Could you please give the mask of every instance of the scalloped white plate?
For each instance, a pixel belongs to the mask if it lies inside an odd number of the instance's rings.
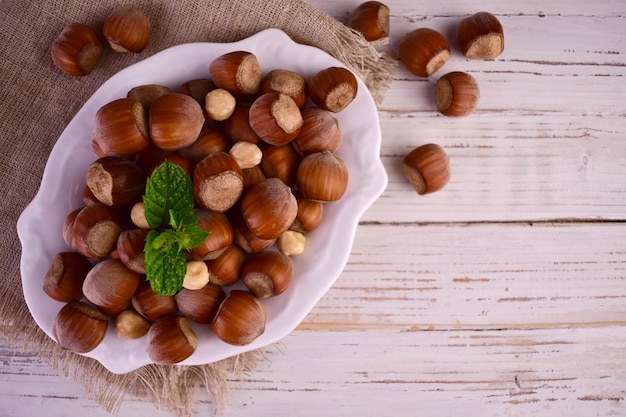
[[[237,50],[246,50],[256,54],[264,73],[276,68],[290,69],[308,77],[328,66],[345,66],[322,50],[295,43],[284,33],[275,29],[268,29],[242,41],[227,44],[205,43],[184,44],[167,49],[121,71],[103,84],[85,104],[66,128],[50,154],[38,193],[19,218],[17,225],[18,233],[27,258],[22,257],[21,268],[24,296],[33,318],[45,333],[52,337],[52,324],[63,303],[52,300],[42,290],[43,277],[57,252],[69,250],[62,239],[62,225],[67,214],[81,205],[80,195],[85,185],[84,177],[87,167],[95,158],[91,148],[91,138],[95,113],[103,105],[126,94],[134,86],[153,83],[176,89],[185,81],[196,78],[208,78],[208,66],[213,59],[225,53]],[[248,346],[237,347],[226,344],[213,335],[208,326],[194,325],[199,338],[198,350],[180,365],[206,364],[274,343],[290,333],[304,318],[340,275],[350,255],[358,222],[365,211],[383,192],[387,183],[387,176],[379,157],[381,138],[377,109],[364,83],[360,79],[357,97],[343,112],[333,115],[338,119],[344,138],[341,148],[337,152],[345,161],[349,169],[349,185],[342,199],[325,205],[324,218],[319,228],[308,236],[305,253],[294,257],[294,281],[284,294],[266,300],[268,319],[265,333]],[[85,355],[99,361],[113,373],[125,373],[151,363],[145,349],[146,338],[130,341],[118,339],[111,324],[106,337],[98,347]]]

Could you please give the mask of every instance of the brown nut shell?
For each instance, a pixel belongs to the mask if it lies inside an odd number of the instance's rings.
[[[281,294],[288,288],[292,281],[293,273],[293,263],[290,257],[281,252],[275,251],[265,251],[250,255],[245,264],[242,271],[242,279],[247,288],[258,298],[262,299]]]
[[[111,316],[115,316],[130,306],[132,297],[136,291],[140,281],[140,274],[132,271],[125,267],[119,259],[106,259],[96,264],[87,275],[83,284],[83,292],[88,301],[94,304],[104,313]]]
[[[209,73],[216,86],[227,90],[237,98],[249,98],[259,93],[262,80],[262,71],[259,63],[255,55],[246,51],[234,51],[220,56],[212,61],[209,67]]]
[[[295,185],[296,181],[297,171],[302,159],[302,157],[291,143],[283,145],[273,145],[265,144],[262,148],[262,156],[260,166],[266,178],[278,178],[284,183],[289,186]]]
[[[226,152],[215,152],[208,155],[199,162],[196,166],[193,173],[193,188],[195,199],[201,207],[211,211],[224,212],[232,207],[239,199],[243,190],[243,176],[241,168],[235,159]]]
[[[210,324],[213,320],[218,310],[221,303],[226,296],[221,286],[212,284],[209,284],[197,290],[190,290],[183,287],[175,296],[176,303],[180,312],[189,319],[197,323],[204,324]]]
[[[328,150],[310,154],[303,159],[299,167],[297,175],[297,185],[300,195],[305,199],[315,200],[325,202],[334,201],[340,199],[346,191],[348,184],[348,169],[343,159]]]
[[[98,159],[90,164],[86,173],[86,183],[90,190],[98,201],[107,206],[122,206],[132,204],[140,200],[145,188],[146,178],[145,174],[139,166],[132,161],[121,157],[104,157]]]
[[[500,22],[495,15],[484,11],[476,13],[461,20],[457,28],[457,35],[461,51],[466,58],[477,59],[491,59],[500,55],[504,49],[504,39],[503,28]]]
[[[149,126],[150,138],[155,145],[160,148],[169,151],[175,151],[191,144],[197,139],[205,121],[204,113],[198,102],[191,97],[180,93],[169,93],[158,97],[152,102],[149,112]]]
[[[299,134],[292,143],[295,148],[303,155],[326,150],[332,152],[336,151],[341,145],[343,137],[337,120],[329,112],[319,108],[313,107],[302,110],[303,124],[302,128]]]
[[[469,115],[475,110],[480,97],[480,93],[477,81],[473,76],[464,72],[456,71],[443,75],[437,82],[435,92],[436,105],[441,114],[452,117],[457,117]]]
[[[267,143],[274,145],[283,145],[288,143],[294,139],[300,131],[303,122],[300,110],[292,98],[287,95],[273,92],[269,92],[262,95],[253,102],[250,108],[249,122],[251,127],[261,139]]]
[[[275,92],[285,94],[291,97],[299,108],[303,108],[307,100],[307,87],[305,78],[301,75],[293,71],[282,69],[274,69],[265,76],[262,83],[261,93]]]
[[[446,38],[439,32],[433,29],[427,28],[418,28],[406,34],[399,46],[399,55],[402,62],[411,73],[421,77],[427,77],[433,74],[447,62],[451,54],[450,46]]]
[[[361,33],[367,41],[373,41],[388,37],[390,28],[390,12],[389,7],[382,3],[377,1],[366,1],[357,7],[351,14],[348,20],[347,25]]]
[[[136,290],[131,299],[131,304],[135,311],[145,318],[147,320],[153,322],[159,318],[167,314],[172,314],[176,312],[177,308],[174,296],[162,296],[153,291],[150,282],[144,279],[140,281]]]
[[[135,7],[117,7],[106,18],[102,28],[103,34],[108,41],[112,49],[117,52],[128,52],[137,53],[142,51],[146,46],[150,37],[151,27],[148,17],[140,10]]]
[[[51,56],[54,63],[58,68],[67,74],[75,76],[83,76],[87,75],[93,71],[100,61],[104,49],[102,41],[94,29],[86,25],[79,23],[73,23],[64,27],[61,32],[55,39],[52,44],[51,51]]]
[[[91,351],[97,347],[105,337],[108,326],[108,318],[94,307],[84,302],[75,300],[67,303],[57,314],[53,323],[52,332],[54,337],[63,348],[76,353],[86,353]]]
[[[357,94],[358,88],[358,83],[356,78],[352,72],[345,68],[341,67],[329,67],[318,72],[311,77],[308,83],[308,88],[310,97],[315,104],[320,108],[334,113],[341,112],[353,101]]]
[[[234,236],[233,229],[227,217],[222,212],[218,212],[196,208],[195,213],[198,218],[196,226],[209,233],[206,239],[197,246],[189,250],[189,256],[193,259],[199,260],[212,259],[217,257],[233,243]]]
[[[290,188],[277,178],[268,178],[263,181],[246,189],[241,199],[241,212],[245,222],[252,233],[262,239],[268,240],[277,238],[283,232],[288,229],[295,219],[297,211],[297,204],[295,196],[292,193]]]
[[[122,224],[117,213],[111,208],[102,204],[93,204],[84,207],[77,213],[73,221],[71,242],[76,251],[89,258],[96,259],[101,259],[111,254],[116,248],[119,235],[123,229]]]
[[[55,300],[63,302],[80,299],[83,295],[82,290],[82,286],[85,278],[92,266],[91,262],[84,256],[75,252],[60,252],[54,258],[44,278],[43,289],[46,294]]]
[[[147,115],[143,106],[139,101],[128,98],[121,98],[108,103],[101,107],[96,114],[93,135],[93,142],[94,150],[106,156],[132,156],[149,147]]]
[[[153,323],[148,332],[147,337],[147,346],[146,350],[150,359],[156,364],[167,365],[178,363],[188,358],[196,351],[198,338],[189,321],[186,317],[177,315],[168,315],[160,318]]]
[[[221,130],[214,127],[205,125],[202,129],[197,139],[190,145],[179,150],[178,153],[188,159],[194,164],[196,164],[210,154],[214,152],[227,152],[232,144],[226,135]]]
[[[231,285],[235,283],[240,279],[243,266],[247,258],[247,253],[237,245],[233,244],[221,253],[217,258],[206,261],[209,272],[209,279],[211,284],[220,285]]]
[[[229,344],[239,346],[250,344],[262,334],[264,333],[266,324],[267,314],[265,306],[259,299],[249,292],[241,290],[232,290],[221,304],[217,314],[212,322],[211,327],[215,334],[223,341]]]
[[[448,183],[450,176],[450,172],[449,159],[444,149],[440,145],[434,144],[425,144],[414,149],[405,156],[402,163],[403,174],[418,194],[422,195],[434,192],[440,190]]]

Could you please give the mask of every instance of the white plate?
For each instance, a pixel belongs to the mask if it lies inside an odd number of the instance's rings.
[[[91,138],[95,113],[103,105],[126,94],[133,87],[143,84],[160,84],[175,89],[185,81],[196,78],[209,78],[208,67],[211,61],[219,55],[236,50],[245,50],[256,54],[264,73],[276,68],[290,69],[307,77],[328,66],[343,66],[340,62],[319,49],[295,43],[284,33],[275,29],[268,29],[242,41],[227,44],[201,43],[184,44],[167,49],[121,71],[103,84],[85,104],[63,132],[51,153],[44,172],[40,190],[18,220],[17,227],[23,250],[21,268],[24,297],[33,317],[42,330],[50,336],[54,318],[63,304],[48,297],[42,290],[43,277],[57,252],[69,250],[62,239],[62,225],[67,214],[81,205],[80,195],[85,185],[84,178],[87,167],[95,158],[91,148]],[[387,183],[387,177],[379,157],[381,138],[377,109],[364,83],[359,79],[358,95],[348,108],[336,115],[345,140],[337,152],[345,161],[349,169],[349,185],[342,199],[325,205],[324,218],[319,228],[308,236],[306,252],[294,258],[294,281],[285,293],[265,301],[269,317],[265,333],[250,345],[237,347],[226,344],[213,335],[207,326],[193,325],[199,337],[198,350],[181,365],[206,364],[273,343],[288,335],[304,318],[340,275],[349,257],[359,219],[365,211],[383,192]],[[85,355],[99,361],[113,373],[125,373],[151,363],[145,350],[146,338],[128,341],[117,338],[110,324],[106,337],[98,347]]]

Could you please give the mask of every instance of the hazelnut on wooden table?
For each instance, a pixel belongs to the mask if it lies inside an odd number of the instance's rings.
[[[461,20],[457,28],[457,35],[462,53],[465,56],[472,59],[488,59],[495,58],[503,52],[504,48],[504,36],[502,26],[497,17],[490,13],[486,12],[478,12]]]
[[[419,195],[432,193],[440,190],[448,183],[450,176],[449,158],[443,147],[436,144],[425,144],[414,149],[405,156],[402,163],[403,174]]]
[[[444,75],[436,83],[435,95],[437,108],[443,115],[454,117],[464,116],[468,115],[474,111],[477,105],[480,95],[478,84],[474,77],[467,73],[459,71],[455,71]]]
[[[451,51],[450,46],[446,38],[439,32],[430,28],[418,28],[406,34],[402,40],[399,47],[399,55],[402,62],[411,73],[421,77],[428,77],[434,73],[444,65],[449,59],[451,55]]]
[[[367,41],[375,41],[389,36],[390,28],[390,12],[389,7],[382,3],[377,1],[367,1],[358,6],[351,14],[347,22],[348,26],[356,30],[361,33]]]

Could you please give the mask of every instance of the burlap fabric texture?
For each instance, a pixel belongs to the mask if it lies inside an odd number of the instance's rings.
[[[45,164],[52,148],[65,127],[84,103],[103,82],[123,68],[171,46],[192,42],[228,42],[240,40],[264,29],[273,27],[283,30],[297,42],[315,46],[338,58],[362,77],[375,97],[379,100],[389,81],[394,63],[379,54],[375,48],[341,23],[299,0],[244,0],[112,1],[46,0],[40,1],[0,0],[0,96],[4,99],[0,105],[0,188],[3,195],[0,218],[4,235],[0,242],[0,330],[5,338],[20,343],[82,386],[106,411],[115,412],[128,394],[154,401],[157,407],[185,417],[199,411],[193,404],[198,387],[206,388],[218,412],[226,398],[227,380],[253,367],[258,358],[258,351],[203,366],[148,366],[124,375],[111,374],[96,361],[62,350],[36,326],[23,299],[19,267],[21,250],[16,231],[16,222],[22,211],[38,191]],[[82,22],[100,31],[105,17],[114,8],[123,5],[133,5],[143,10],[151,20],[153,31],[147,48],[141,54],[117,54],[107,49],[98,68],[87,77],[69,77],[55,68],[50,58],[50,45],[63,26],[72,22]]]

